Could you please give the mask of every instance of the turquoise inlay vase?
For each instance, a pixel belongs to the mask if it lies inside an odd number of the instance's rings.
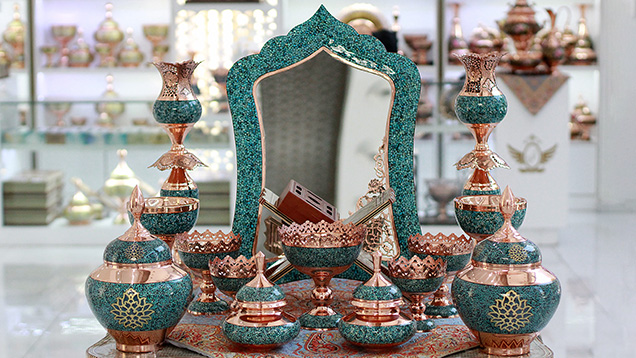
[[[476,245],[471,262],[466,268],[458,273],[452,285],[452,296],[461,318],[479,339],[485,353],[495,355],[528,355],[530,343],[547,324],[555,312],[560,299],[561,290],[559,280],[541,265],[541,254],[537,246],[524,238],[517,232],[512,223],[516,200],[509,188],[505,188],[499,208],[504,219],[503,226],[493,235]]]
[[[282,310],[286,305],[285,294],[280,287],[271,283],[264,275],[265,265],[264,253],[260,252],[255,256],[257,273],[256,277],[239,290],[236,295],[235,308],[224,321],[222,325],[222,332],[229,340],[245,347],[260,349],[271,349],[284,344],[296,337],[300,331],[300,324],[296,319]]]
[[[153,114],[156,120],[161,124],[191,124],[197,122],[200,118],[202,110],[201,105],[192,89],[191,82],[192,75],[199,63],[189,60],[179,63],[158,62],[154,64],[161,74],[163,86],[161,91],[153,106]]]
[[[190,276],[172,263],[169,247],[161,240],[153,236],[141,225],[140,216],[144,209],[144,200],[139,189],[135,187],[131,196],[129,207],[134,218],[131,228],[108,245],[104,253],[104,263],[89,275],[85,286],[85,290],[89,306],[98,320],[115,340],[117,349],[126,352],[155,352],[172,328],[176,325],[185,312],[192,290],[192,282]]]
[[[496,52],[483,54],[469,53],[457,56],[465,68],[466,78],[463,86],[455,101],[455,111],[459,120],[469,128],[476,141],[475,148],[463,157],[455,164],[458,170],[463,169],[474,169],[473,173],[464,186],[462,195],[477,194],[499,194],[499,186],[489,173],[492,168],[509,168],[506,162],[497,154],[491,151],[488,145],[488,138],[498,123],[503,120],[507,112],[507,100],[496,85],[495,70],[503,54]]]

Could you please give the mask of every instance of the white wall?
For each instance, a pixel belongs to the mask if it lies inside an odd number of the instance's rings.
[[[632,38],[636,31],[636,0],[612,0],[601,2],[601,29],[602,39],[597,44],[601,77],[601,96],[599,121],[599,154],[598,170],[599,208],[603,210],[636,210],[636,166],[633,157],[636,152],[636,101],[632,100],[635,93],[636,75],[634,60],[636,53],[636,41]]]

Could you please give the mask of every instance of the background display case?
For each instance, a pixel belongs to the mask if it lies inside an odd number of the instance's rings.
[[[292,26],[303,21],[323,3],[336,17],[351,3],[336,0],[304,1],[267,0],[256,3],[188,3],[172,0],[148,1],[112,1],[112,19],[116,21],[126,41],[131,37],[145,58],[138,67],[99,67],[100,56],[94,52],[95,59],[86,67],[50,67],[45,46],[62,45],[52,36],[52,25],[74,24],[82,31],[84,41],[92,52],[96,51],[94,34],[106,17],[105,1],[42,0],[38,1],[1,1],[0,6],[0,28],[4,29],[14,16],[13,7],[16,3],[26,32],[24,69],[11,68],[9,77],[0,80],[0,99],[2,160],[0,179],[5,180],[24,169],[63,169],[64,175],[63,204],[68,203],[75,189],[68,179],[79,176],[91,189],[100,189],[117,163],[116,148],[129,148],[128,164],[143,181],[157,188],[166,174],[145,168],[164,151],[168,138],[153,123],[150,106],[160,85],[160,75],[147,63],[153,58],[152,43],[144,35],[144,24],[167,24],[169,29],[165,42],[170,47],[163,57],[171,62],[191,58],[204,61],[195,74],[200,99],[204,105],[203,124],[191,133],[187,144],[211,169],[199,169],[192,175],[234,181],[233,144],[230,121],[223,84],[225,72],[238,58],[254,52],[270,37],[290,30]],[[419,211],[423,218],[437,215],[437,204],[427,187],[442,178],[456,180],[461,185],[468,175],[467,171],[456,171],[453,164],[474,146],[474,142],[467,129],[452,117],[450,95],[461,83],[459,76],[465,71],[460,66],[449,64],[447,41],[454,13],[451,1],[390,1],[369,1],[385,19],[387,27],[397,30],[399,51],[413,57],[413,51],[404,39],[410,35],[427,35],[431,43],[427,64],[418,65],[424,83],[422,97],[430,108],[430,117],[417,125],[415,146],[416,178]],[[570,176],[585,179],[570,181],[570,207],[591,208],[596,204],[596,160],[597,143],[594,132],[590,141],[572,141],[571,146]],[[594,66],[560,66],[560,71],[569,75],[569,108],[573,108],[580,97],[584,98],[593,113],[599,113],[600,70]],[[469,40],[474,29],[483,24],[487,28],[497,28],[496,21],[505,18],[509,5],[496,0],[460,3],[459,17],[464,37]],[[533,4],[538,22],[543,25],[549,18],[545,6],[558,10],[557,25],[562,28],[565,24],[575,30],[580,13],[574,0],[543,0]],[[595,44],[600,40],[600,3],[596,0],[586,11],[587,24]],[[100,125],[100,102],[102,113],[105,106],[124,105],[126,110],[114,119],[114,127]],[[76,35],[69,43],[69,49],[77,49],[78,41]],[[55,127],[59,120],[68,124],[64,127]],[[51,62],[59,61],[59,54],[54,54]],[[514,113],[508,113],[509,121],[514,121]],[[6,53],[12,51],[5,42]]]

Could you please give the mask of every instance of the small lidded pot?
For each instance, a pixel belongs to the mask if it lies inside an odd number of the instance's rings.
[[[192,292],[192,282],[190,276],[172,263],[169,247],[161,240],[150,234],[141,224],[140,219],[145,203],[139,187],[135,187],[130,199],[129,209],[134,218],[131,228],[108,245],[104,253],[104,263],[89,275],[85,286],[85,290],[89,306],[98,320],[115,340],[117,351],[142,353],[156,351],[165,338],[179,321],[185,312]]]
[[[352,304],[355,308],[355,312],[348,314],[338,322],[338,328],[341,335],[350,343],[357,346],[374,349],[394,347],[406,342],[416,333],[416,324],[410,317],[401,312],[399,307],[403,304],[402,293],[399,288],[386,279],[381,273],[381,256],[380,251],[373,252],[374,273],[370,280],[356,288],[353,294]]]
[[[452,285],[452,296],[460,316],[466,325],[478,337],[484,353],[500,356],[515,356],[529,353],[530,344],[539,333],[547,324],[557,309],[561,293],[560,283],[556,277],[542,266],[540,249],[533,243],[522,237],[513,226],[511,220],[515,211],[515,199],[508,187],[504,191],[500,204],[500,210],[504,218],[504,224],[495,234],[477,244],[473,252],[472,259],[468,266],[458,273]]]
[[[225,320],[222,325],[222,331],[229,340],[240,345],[253,349],[271,349],[284,344],[296,337],[300,330],[300,323],[293,317],[281,310],[287,305],[285,298],[285,294],[279,286],[271,283],[264,275],[265,265],[265,255],[260,251],[255,257],[256,261],[257,273],[256,277],[240,289],[236,295],[236,308]]]

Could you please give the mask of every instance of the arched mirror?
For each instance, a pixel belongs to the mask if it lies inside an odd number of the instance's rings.
[[[413,175],[413,137],[416,112],[420,89],[419,73],[413,62],[399,55],[387,52],[381,43],[372,36],[360,35],[351,27],[333,18],[322,5],[311,19],[291,30],[288,35],[273,38],[264,45],[260,53],[242,58],[230,69],[227,85],[235,137],[237,161],[237,195],[232,231],[242,236],[241,255],[252,256],[259,245],[259,233],[265,225],[263,211],[259,204],[260,191],[266,187],[279,193],[290,179],[294,179],[338,207],[344,219],[354,207],[353,200],[367,193],[366,183],[377,173],[381,180],[395,191],[395,201],[388,212],[394,247],[391,255],[407,254],[407,237],[420,232],[416,211]],[[360,95],[370,96],[379,98],[361,105]],[[366,166],[366,172],[356,169],[356,165]]]

